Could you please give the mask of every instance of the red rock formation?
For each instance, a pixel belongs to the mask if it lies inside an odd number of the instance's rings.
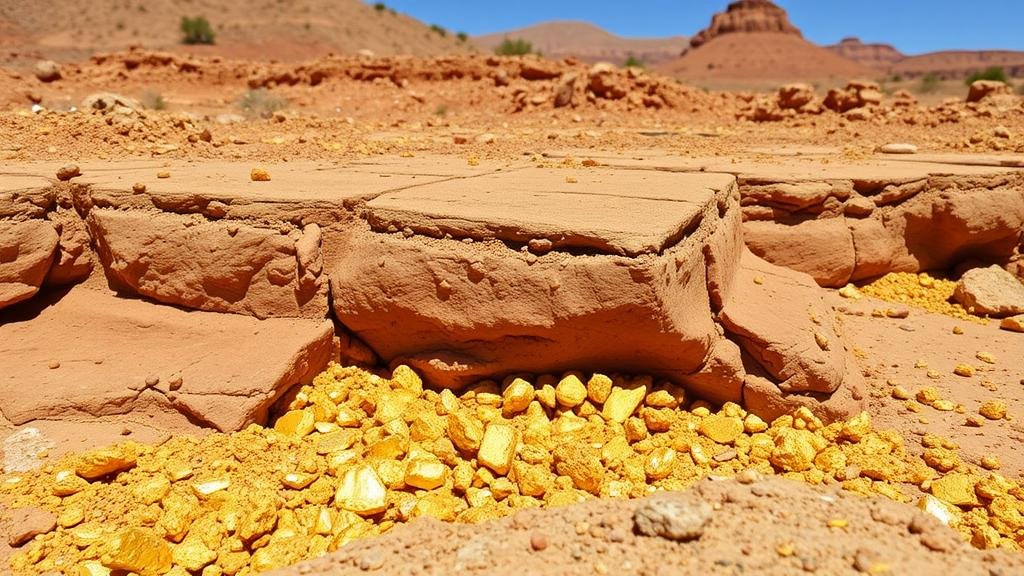
[[[727,10],[722,13],[715,14],[709,27],[697,33],[690,41],[691,46],[695,48],[720,35],[737,32],[770,32],[802,36],[801,32],[790,22],[785,11],[769,0],[738,0],[729,4]]]

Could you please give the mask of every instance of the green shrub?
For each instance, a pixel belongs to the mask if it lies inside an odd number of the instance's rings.
[[[266,118],[272,116],[274,112],[284,109],[287,105],[287,100],[281,97],[271,93],[265,88],[259,88],[246,91],[239,102],[239,106],[247,115],[257,116]]]
[[[215,43],[215,35],[209,22],[202,16],[191,18],[183,16],[181,20],[180,28],[183,35],[182,42],[189,45],[202,44],[211,45]]]
[[[978,80],[991,80],[1005,82],[1007,81],[1007,77],[1003,69],[998,66],[992,66],[982,71],[973,73],[966,78],[965,83],[969,85]]]
[[[436,24],[430,26],[431,30],[436,33],[443,37],[447,36],[447,30],[441,26]]]
[[[460,42],[464,42],[468,41],[469,35],[465,32],[461,31],[457,33],[457,37]]]
[[[522,38],[516,39],[505,38],[498,46],[495,50],[495,54],[503,56],[519,56],[533,53],[533,48],[532,43]]]
[[[378,2],[374,4],[374,9],[379,12],[384,12],[387,8],[386,4],[382,2]]]
[[[624,67],[645,68],[645,64],[639,59],[630,54],[624,63]]]
[[[927,93],[935,91],[939,87],[940,79],[933,73],[929,73],[922,77],[919,86],[919,92],[923,93]]]

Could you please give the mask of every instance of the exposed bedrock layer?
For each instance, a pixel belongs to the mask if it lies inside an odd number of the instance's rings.
[[[1018,173],[989,176],[933,176],[915,181],[901,182],[837,182],[828,183],[829,195],[811,206],[799,207],[790,204],[792,198],[782,195],[765,197],[759,194],[752,195],[744,208],[744,232],[747,245],[755,252],[778,264],[810,273],[820,285],[837,286],[891,272],[948,269],[966,260],[1006,262],[1020,243],[1024,220],[1024,175]],[[805,187],[820,188],[824,183],[807,183]]]
[[[21,167],[26,176],[6,177],[0,200],[6,242],[2,272],[18,280],[20,298],[29,298],[42,286],[85,281],[61,299],[26,314],[32,301],[11,309],[3,322],[12,342],[34,343],[0,349],[10,358],[9,389],[40,381],[59,394],[12,396],[2,410],[7,421],[16,425],[62,417],[85,419],[149,411],[177,426],[183,418],[198,426],[229,430],[263,418],[268,404],[336,353],[339,340],[345,357],[367,363],[412,364],[434,385],[453,387],[519,372],[556,373],[576,369],[649,374],[683,383],[695,394],[716,401],[745,401],[771,415],[803,402],[832,417],[854,406],[857,372],[847,369],[847,352],[834,316],[809,277],[765,262],[742,247],[742,207],[733,174],[680,174],[597,168],[566,172],[495,162],[474,166],[434,158],[394,163],[366,162],[345,166],[271,166],[272,182],[252,183],[241,164],[87,166],[73,184],[48,182],[49,167]],[[54,329],[73,345],[61,353],[44,343]]]
[[[696,394],[717,401],[742,401],[749,363],[753,374],[769,378],[774,391],[762,386],[749,394],[769,394],[786,405],[790,394],[832,395],[846,378],[846,353],[832,314],[809,277],[771,265],[742,249],[739,202],[733,177],[722,175],[639,174],[620,171],[597,171],[568,184],[556,173],[527,169],[456,184],[434,184],[381,196],[366,203],[367,228],[356,228],[340,238],[328,263],[335,315],[384,359],[417,367],[435,386],[454,387],[518,372],[555,373],[576,368],[646,373],[685,383]],[[538,190],[522,210],[524,182]],[[779,314],[765,313],[775,305]]]
[[[1007,264],[1024,239],[1024,157],[941,154],[918,154],[895,158],[885,155],[859,160],[835,160],[836,151],[764,149],[756,159],[686,158],[655,151],[627,156],[611,154],[595,156],[599,161],[610,166],[677,172],[722,172],[736,175],[741,198],[744,243],[756,254],[776,264],[810,274],[819,285],[833,287],[890,273],[951,269],[968,260]],[[551,152],[550,156],[557,158],[586,151]]]

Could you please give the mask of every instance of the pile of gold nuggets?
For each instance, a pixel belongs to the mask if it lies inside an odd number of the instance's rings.
[[[173,438],[156,447],[129,443],[64,458],[35,472],[2,477],[0,498],[13,507],[35,506],[55,513],[57,527],[26,544],[12,561],[15,574],[57,573],[76,576],[139,575],[208,576],[253,574],[328,553],[353,540],[376,535],[423,515],[456,522],[478,522],[505,516],[523,508],[563,506],[589,498],[637,498],[659,490],[685,489],[701,477],[780,475],[812,484],[839,483],[852,492],[914,502],[954,526],[979,548],[1024,546],[1024,489],[992,471],[979,472],[959,460],[954,447],[934,438],[927,460],[909,455],[898,432],[873,430],[868,413],[826,426],[805,408],[769,423],[729,402],[716,411],[704,401],[689,401],[682,388],[646,377],[569,374],[482,382],[460,393],[426,389],[415,371],[400,365],[388,379],[357,368],[332,365],[298,393],[271,429],[253,425],[238,433]]]

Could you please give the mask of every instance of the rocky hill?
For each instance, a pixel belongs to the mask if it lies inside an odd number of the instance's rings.
[[[381,55],[401,54],[434,55],[472,51],[472,44],[458,39],[454,31],[437,30],[411,17],[357,0],[294,0],[286,3],[273,0],[246,2],[239,0],[97,0],[85,3],[62,0],[46,2],[27,2],[23,0],[0,0],[0,45],[8,57],[12,51],[28,57],[48,57],[62,59],[79,59],[93,52],[123,49],[133,45],[156,49],[181,47],[180,20],[184,17],[202,16],[209,21],[216,35],[216,46],[189,46],[189,50],[205,54],[260,60],[291,60],[308,58],[329,53],[354,53],[365,48]]]
[[[605,61],[620,64],[631,56],[646,64],[655,64],[678,57],[687,46],[687,38],[682,36],[663,38],[627,38],[615,35],[591,23],[578,21],[559,21],[542,23],[520,29],[475,37],[472,41],[488,53],[506,39],[523,39],[531,42],[534,48],[550,58],[574,57],[585,62]]]
[[[721,35],[740,32],[747,33],[764,32],[802,36],[801,32],[790,22],[785,11],[768,0],[738,0],[729,4],[726,11],[715,14],[709,27],[702,30],[690,40],[691,47],[696,48]]]
[[[847,59],[804,39],[799,29],[792,24],[784,10],[768,0],[739,0],[730,4],[725,12],[714,14],[710,25],[690,39],[691,48],[679,58],[666,62],[658,67],[659,71],[689,81],[714,82],[741,82],[843,79],[877,74],[871,68]]]

